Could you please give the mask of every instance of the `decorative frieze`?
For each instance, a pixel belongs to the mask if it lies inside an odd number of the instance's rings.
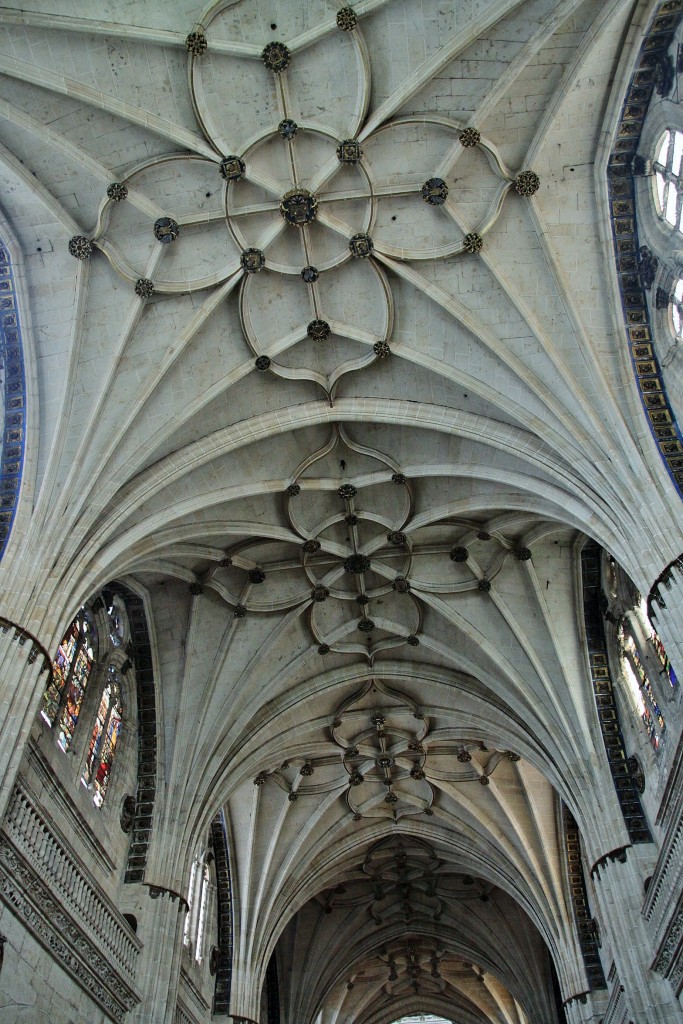
[[[211,836],[214,855],[217,889],[218,944],[215,965],[215,984],[213,1010],[213,1015],[228,1015],[232,977],[233,929],[232,920],[232,896],[230,870],[224,819],[221,811],[211,823]]]
[[[79,864],[63,838],[46,822],[45,818],[20,782],[15,787],[0,836],[0,843],[5,852],[10,850],[9,844],[20,854],[29,871],[35,874],[36,884],[52,896],[74,919],[115,969],[130,982],[134,981],[137,956],[141,947],[125,921],[83,865]],[[0,854],[7,864],[9,853]]]
[[[626,1024],[629,1019],[628,1009],[624,995],[624,986],[617,982],[612,990],[608,1006],[603,1018],[603,1024]]]
[[[637,150],[653,90],[663,95],[671,85],[673,74],[668,51],[681,18],[683,0],[667,0],[658,6],[644,39],[627,89],[608,167],[608,183],[617,280],[621,295],[624,327],[632,365],[644,411],[662,459],[679,493],[683,497],[683,468],[679,460],[683,452],[683,437],[670,404],[653,342],[653,331],[645,289],[652,286],[652,267],[643,264],[636,219],[635,176],[639,171]]]
[[[573,816],[567,807],[563,805],[563,815],[568,878],[571,900],[587,977],[591,990],[606,988],[606,982],[600,957],[596,932],[589,906],[582,861],[579,829]]]
[[[184,1005],[179,1002],[177,1002],[175,1020],[174,1024],[200,1024],[197,1018],[193,1015],[190,1012]]]
[[[86,822],[54,772],[52,766],[38,745],[30,740],[28,748],[28,758],[30,785],[27,779],[22,780],[22,786],[36,804],[34,781],[36,787],[40,784],[41,802],[42,806],[49,806],[53,811],[53,818],[59,821],[62,833],[76,838],[81,846],[92,859],[95,868],[102,872],[102,877],[108,877],[115,869],[115,864],[108,852]],[[48,814],[44,809],[42,814],[51,830],[55,830]]]
[[[35,808],[16,790],[9,817],[3,827],[9,834],[0,834],[0,897],[35,937],[88,995],[115,1021],[121,1021],[140,1001],[132,986],[136,958],[141,946],[116,910],[51,834],[47,832]]]
[[[587,648],[597,712],[610,769],[631,843],[651,842],[651,836],[644,816],[636,782],[629,768],[617,711],[609,665],[604,627],[600,601],[602,591],[600,558],[601,550],[595,542],[589,542],[584,545],[581,557],[582,563],[583,607]]]

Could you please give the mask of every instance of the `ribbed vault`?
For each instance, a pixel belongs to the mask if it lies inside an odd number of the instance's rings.
[[[326,0],[220,0],[203,11],[191,0],[143,5],[129,25],[130,4],[110,0],[101,16],[93,6],[26,0],[0,15],[0,161],[7,240],[30,311],[24,347],[31,419],[21,500],[2,573],[7,612],[51,648],[76,608],[109,580],[124,579],[145,593],[155,635],[161,777],[148,875],[182,891],[194,848],[221,806],[231,829],[236,951],[232,1013],[255,1019],[269,957],[303,950],[312,975],[296,975],[285,996],[293,1019],[312,1022],[326,1005],[335,1019],[381,1024],[425,1006],[408,970],[413,940],[430,1008],[472,1022],[554,1020],[549,954],[565,999],[588,988],[567,894],[557,795],[571,807],[593,860],[628,841],[602,744],[583,643],[579,554],[586,534],[607,548],[643,590],[679,552],[675,499],[646,431],[611,299],[609,253],[596,216],[606,185],[594,173],[616,128],[610,93],[632,17],[646,17],[648,5],[627,0],[462,0],[456,6],[406,0],[360,0],[345,18]],[[436,920],[423,900],[417,926],[397,904],[380,926],[361,908],[324,902],[336,886],[354,887],[372,848],[389,836],[429,844],[445,878],[469,877],[484,900],[454,899]],[[391,957],[404,968],[399,982],[387,981]]]

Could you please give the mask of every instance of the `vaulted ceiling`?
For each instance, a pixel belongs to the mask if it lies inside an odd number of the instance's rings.
[[[568,802],[597,847],[613,837],[605,810],[614,800],[584,663],[577,584],[580,537],[594,536],[643,584],[675,555],[675,498],[647,435],[619,329],[606,224],[604,170],[630,60],[628,26],[648,6],[628,0],[422,0],[360,0],[344,19],[326,0],[220,0],[204,11],[194,2],[26,0],[0,12],[0,155],[3,240],[13,256],[22,312],[30,414],[22,504],[2,569],[16,618],[55,640],[77,605],[110,579],[128,577],[147,592],[157,651],[165,790],[157,812],[169,839],[149,869],[184,878],[189,855],[211,816],[224,804],[232,827],[236,904],[235,1013],[254,1018],[267,960],[285,927],[293,963],[312,965],[313,976],[294,973],[286,998],[293,1018],[311,1020],[324,1004],[367,1023],[387,1024],[397,1007],[458,1005],[464,1021],[553,1019],[547,949],[563,957],[563,991],[586,988],[564,877],[556,792]],[[383,911],[366,867],[391,836],[390,862],[434,861],[431,891],[395,879]]]

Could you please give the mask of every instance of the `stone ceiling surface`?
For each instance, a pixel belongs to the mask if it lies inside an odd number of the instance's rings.
[[[408,1011],[423,974],[434,1012],[459,999],[464,1019],[522,1021],[554,1014],[544,945],[576,951],[561,980],[562,990],[581,991],[580,953],[563,886],[554,790],[558,790],[599,844],[615,841],[600,804],[600,765],[592,769],[593,806],[575,805],[600,743],[576,614],[578,533],[595,536],[637,577],[674,557],[675,494],[661,478],[630,377],[614,308],[600,169],[608,151],[629,55],[620,51],[629,25],[646,7],[627,0],[422,0],[360,0],[350,11],[320,0],[220,0],[205,11],[192,2],[24,0],[21,9],[0,5],[0,151],[3,241],[11,251],[23,304],[30,419],[23,486],[28,497],[0,570],[16,618],[55,641],[77,605],[110,579],[125,576],[147,590],[162,681],[162,754],[171,801],[159,810],[177,836],[164,855],[180,889],[187,850],[221,803],[233,824],[238,956],[261,979],[275,940],[296,910],[302,935],[317,935],[320,985],[290,990],[292,1018],[305,1019],[331,991],[356,1019],[387,1024],[385,1001],[394,990]],[[389,829],[430,846],[446,881],[471,877],[477,914],[455,897],[438,928],[426,910],[406,941],[405,900],[393,904],[375,941],[358,922],[359,906],[327,897],[341,878],[351,893],[371,849]],[[528,947],[512,954],[517,935],[499,933],[514,898]],[[258,1012],[247,989],[235,991],[235,1013],[254,1018]],[[330,949],[345,932],[344,971],[333,970]],[[436,897],[416,896],[424,912]]]

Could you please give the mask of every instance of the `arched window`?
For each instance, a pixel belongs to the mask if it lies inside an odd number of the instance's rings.
[[[204,940],[206,929],[206,925],[210,891],[210,875],[208,863],[205,863],[203,869],[201,877],[201,886],[196,940],[195,947],[195,958],[200,964],[204,955]]]
[[[672,325],[674,337],[674,345],[662,360],[662,365],[666,366],[670,363],[676,348],[683,338],[683,278],[679,278],[674,287],[670,300],[670,305]]]
[[[635,712],[642,720],[654,749],[658,751],[665,729],[665,722],[658,705],[649,679],[640,659],[633,636],[621,625],[619,629],[619,639],[622,670]]]
[[[649,620],[646,602],[643,598],[621,622],[618,632],[619,648],[622,670],[633,707],[643,722],[653,748],[658,751],[666,728],[665,719],[660,709],[653,680],[657,675],[650,670],[660,664],[658,676],[666,679],[669,688],[674,689],[678,684],[678,680],[661,641]],[[650,647],[655,657],[650,654]]]
[[[126,662],[126,655],[122,648],[128,634],[128,622],[125,605],[121,599],[105,591],[90,604],[81,608],[58,648],[53,663],[53,675],[44,693],[41,714],[43,721],[57,732],[56,745],[65,753],[71,749],[78,755],[82,766],[78,776],[82,786],[93,794],[92,801],[97,808],[102,807],[110,783],[113,763],[121,736],[123,720],[122,679],[118,667]],[[73,737],[80,719],[87,719],[75,747]],[[98,651],[98,666],[94,665],[94,650]],[[95,624],[95,614],[99,629]]]
[[[655,158],[653,162],[656,208],[660,217],[673,228],[683,231],[683,211],[682,207],[683,191],[683,182],[681,172],[683,156],[683,132],[671,129],[664,132],[656,148]]]
[[[189,946],[192,939],[192,923],[195,898],[195,889],[198,867],[198,862],[194,861],[192,865],[187,899],[188,907],[185,920],[183,936],[183,941],[185,946]]]
[[[93,663],[93,645],[95,641],[95,630],[92,618],[86,609],[82,608],[60,644],[54,660],[52,677],[44,693],[41,715],[51,728],[59,718],[58,744],[65,753],[70,747]]]
[[[192,951],[195,961],[201,965],[206,952],[205,947],[208,920],[213,911],[213,893],[214,887],[211,881],[211,871],[210,866],[214,856],[206,850],[192,865],[188,895],[188,909],[184,928],[183,941],[185,946]]]
[[[674,669],[667,655],[663,644],[660,638],[654,629],[650,626],[651,632],[650,641],[653,647],[657,657],[662,667],[660,674],[665,677],[672,689],[675,689],[678,685],[678,680]]]
[[[106,793],[119,734],[121,729],[122,720],[120,679],[118,671],[114,667],[110,667],[107,672],[83,773],[81,779],[83,785],[94,790],[93,801],[96,807],[101,807]]]

